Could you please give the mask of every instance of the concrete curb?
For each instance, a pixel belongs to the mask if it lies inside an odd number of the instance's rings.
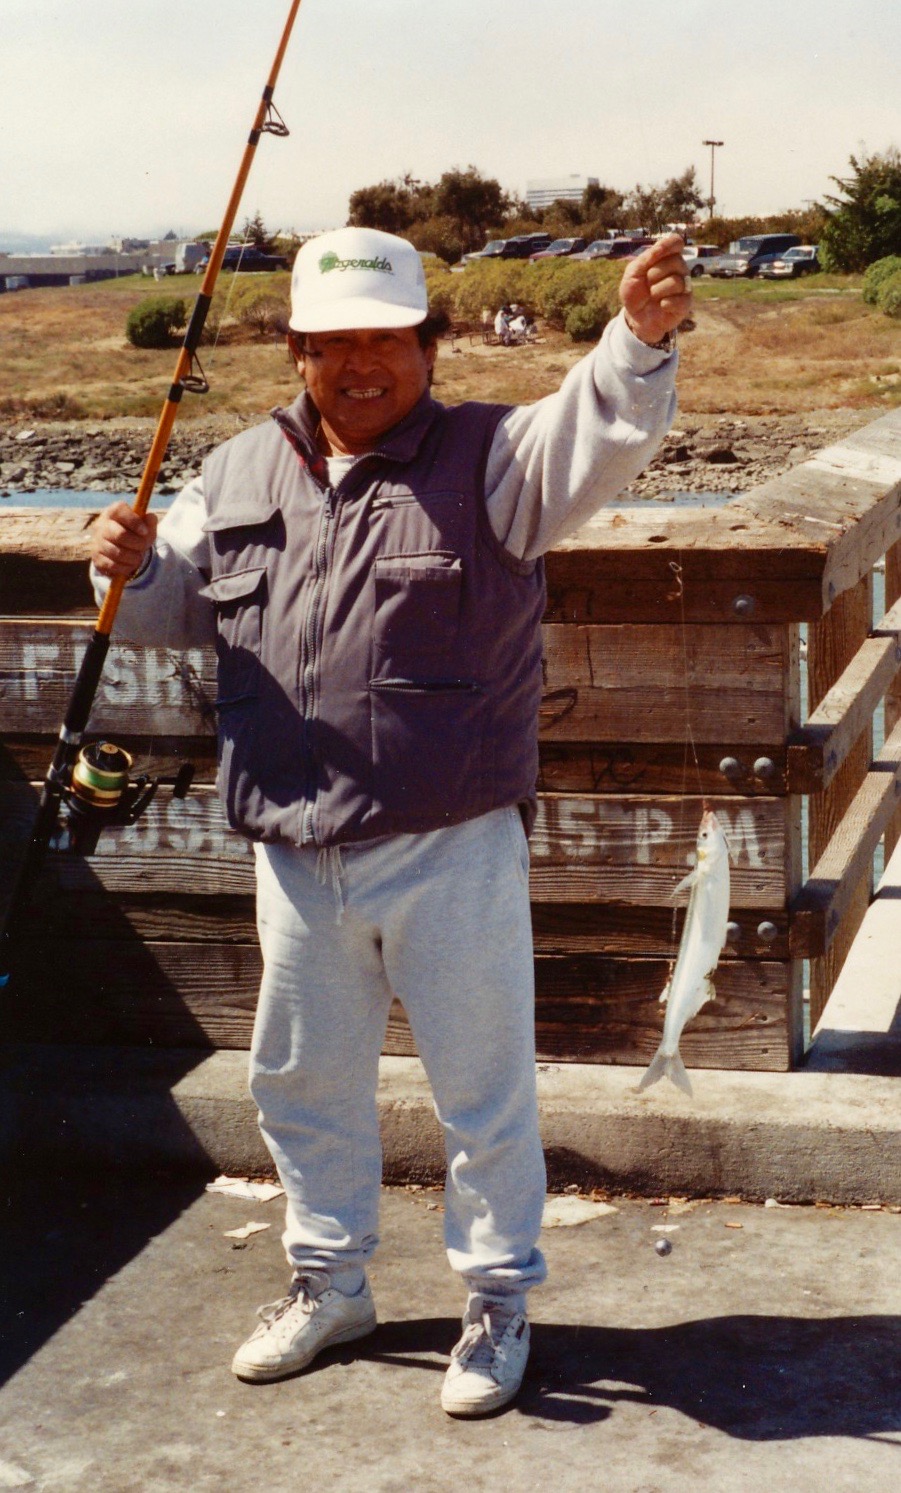
[[[780,1074],[693,1071],[693,1101],[663,1082],[639,1097],[634,1092],[640,1069],[541,1063],[538,1075],[542,1130],[552,1185],[593,1185],[642,1194],[735,1195],[750,1199],[773,1197],[792,1202],[901,1203],[901,1109],[897,1079],[866,1074],[804,1071]],[[7,1047],[0,1087],[0,1163],[8,1165],[172,1170],[261,1176],[272,1170],[246,1089],[246,1052],[148,1051],[19,1045]],[[441,1181],[444,1171],[442,1142],[423,1068],[416,1059],[382,1058],[379,1103],[387,1181]]]

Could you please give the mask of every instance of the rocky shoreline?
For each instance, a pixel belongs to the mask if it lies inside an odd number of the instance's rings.
[[[678,492],[742,492],[775,476],[877,417],[873,409],[815,411],[804,415],[776,416],[682,415],[655,460],[627,491],[635,497],[666,497]],[[44,488],[96,493],[132,492],[140,479],[156,422],[133,419],[104,422],[19,422],[0,427],[0,498],[13,506],[17,497]],[[253,422],[233,416],[209,418],[175,427],[157,487],[161,494],[173,493],[198,472],[203,459],[213,447]]]

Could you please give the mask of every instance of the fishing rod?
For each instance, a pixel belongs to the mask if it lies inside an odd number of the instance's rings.
[[[129,783],[130,754],[110,741],[81,747],[110,644],[110,636],[127,577],[112,578],[74,684],[51,763],[44,781],[32,830],[0,932],[0,989],[9,982],[11,930],[22,912],[59,822],[63,805],[68,811],[69,845],[79,853],[90,854],[104,825],[134,823],[150,802],[158,786],[145,776]],[[205,393],[209,390],[197,353],[225,252],[260,136],[265,133],[284,138],[289,132],[273,103],[274,90],[301,1],[293,0],[255,116],[232,191],[200,286],[131,510],[140,518],[147,512],[184,393]],[[179,774],[173,791],[183,797],[190,779],[190,769]]]

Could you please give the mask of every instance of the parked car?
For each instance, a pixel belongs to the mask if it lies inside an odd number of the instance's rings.
[[[575,253],[572,257],[580,261],[589,261],[597,259],[605,259],[611,257],[612,245],[612,239],[597,239],[588,244],[586,248],[580,252]]]
[[[569,256],[582,251],[586,248],[586,239],[582,236],[556,239],[546,247],[534,252],[530,256],[531,263],[544,259]]]
[[[225,249],[221,269],[245,272],[258,272],[279,270],[288,268],[287,261],[283,256],[267,254],[252,247],[230,246]],[[209,261],[208,256],[204,257],[194,265],[194,273],[203,273],[206,269]]]
[[[766,278],[795,278],[811,273],[819,271],[821,267],[818,257],[818,246],[798,245],[759,265],[758,274]]]
[[[508,259],[514,258],[527,259],[534,253],[547,248],[552,243],[550,233],[537,233],[514,236],[510,238],[490,241],[483,249],[463,256],[463,263],[497,258]]]
[[[692,277],[697,277],[705,273],[708,260],[720,256],[721,252],[719,246],[707,244],[692,244],[685,247],[682,254],[687,267]]]
[[[602,259],[624,259],[641,252],[653,241],[649,238],[620,237],[611,239],[601,239],[593,241],[585,250],[572,255],[573,260],[588,261]]]
[[[770,234],[744,237],[731,244],[728,252],[711,259],[706,266],[706,272],[712,276],[722,278],[745,277],[752,278],[757,275],[761,261],[780,255],[789,248],[801,245],[801,238],[795,234]]]

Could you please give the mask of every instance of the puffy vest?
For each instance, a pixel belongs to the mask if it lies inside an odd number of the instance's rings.
[[[225,443],[206,459],[203,478],[212,564],[211,579],[202,591],[217,607],[219,784],[231,825],[254,839],[329,846],[395,833],[429,831],[509,804],[521,804],[527,824],[534,812],[541,671],[540,621],[545,599],[543,564],[519,562],[504,551],[490,528],[485,506],[484,477],[488,450],[505,408],[471,403],[447,410],[428,395],[331,489],[313,437],[318,413],[306,393],[290,409]]]

